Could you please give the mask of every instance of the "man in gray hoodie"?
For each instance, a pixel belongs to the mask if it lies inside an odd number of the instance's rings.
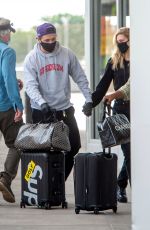
[[[71,147],[71,151],[66,154],[65,161],[65,178],[67,179],[72,169],[73,165],[73,158],[78,152],[81,146],[79,130],[74,115],[74,109],[73,105],[70,101],[71,95],[71,91],[70,76],[78,86],[83,94],[85,98],[86,102],[84,106],[84,112],[86,116],[90,116],[92,112],[92,105],[91,92],[88,86],[88,81],[84,72],[80,65],[80,64],[73,52],[69,49],[61,46],[57,40],[56,28],[51,23],[45,23],[37,27],[37,39],[38,41],[33,50],[26,56],[24,66],[25,87],[27,95],[29,96],[32,109],[32,119],[34,124],[40,121],[45,121],[45,119],[49,117],[50,113],[50,108],[56,110],[56,115],[58,120],[62,120],[68,125],[69,129],[69,136]]]

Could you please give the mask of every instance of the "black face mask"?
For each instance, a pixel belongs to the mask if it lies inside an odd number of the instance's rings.
[[[48,43],[42,42],[40,43],[44,50],[48,52],[53,52],[54,50],[56,45],[56,41],[52,43]]]
[[[128,42],[121,42],[123,43],[118,43],[117,45],[121,53],[125,53],[128,49],[129,47],[127,43]]]

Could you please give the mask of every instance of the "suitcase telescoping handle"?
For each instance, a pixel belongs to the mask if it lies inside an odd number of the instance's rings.
[[[111,149],[109,146],[107,154],[104,148],[103,150],[103,154],[104,154],[106,158],[112,158]]]
[[[106,115],[111,116],[111,112],[115,110],[111,107],[111,105],[107,103],[108,101],[109,100],[105,100],[104,102],[104,106],[103,121],[104,121],[106,117]],[[104,147],[103,152],[103,154],[106,156],[104,157],[111,158],[112,158],[111,149],[109,146],[107,154]]]
[[[106,153],[105,148],[103,149],[103,153],[107,155],[108,154],[111,154],[111,147],[108,148],[108,153]]]

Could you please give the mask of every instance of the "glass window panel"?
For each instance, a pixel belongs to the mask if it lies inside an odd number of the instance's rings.
[[[114,0],[103,0],[101,1],[100,10],[100,20],[99,18],[100,24],[100,31],[99,54],[99,73],[97,74],[97,78],[95,78],[95,88],[98,83],[104,72],[106,64],[112,53],[113,43],[113,36],[116,31],[117,27],[116,5],[116,1]],[[102,103],[95,108],[94,118],[93,119],[94,123],[93,127],[94,129],[94,133],[93,131],[94,138],[99,138],[97,130],[96,125],[97,122],[102,119],[102,115],[103,109]]]
[[[99,1],[100,5],[99,4],[100,10],[99,16],[100,28],[99,41],[96,42],[99,42],[99,55],[95,55],[95,61],[98,56],[99,61],[98,62],[99,64],[96,70],[94,70],[95,74],[94,83],[93,82],[94,90],[104,72],[106,64],[112,53],[113,47],[113,37],[117,29],[117,25],[118,21],[116,9],[116,0],[103,0]],[[92,118],[93,123],[92,138],[96,138],[97,139],[99,138],[96,126],[97,121],[101,120],[102,119],[103,107],[102,103],[95,108],[95,111]],[[123,21],[125,21],[125,25],[123,26],[130,26],[129,7],[129,0],[120,0],[121,6],[120,8],[121,12],[121,17],[125,17]],[[111,83],[109,90],[113,90],[113,87]]]

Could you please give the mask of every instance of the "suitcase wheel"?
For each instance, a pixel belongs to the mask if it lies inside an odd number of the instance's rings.
[[[75,213],[78,214],[80,213],[80,209],[76,207],[75,209]]]
[[[20,208],[24,207],[25,208],[26,207],[24,202],[22,200],[20,203]]]
[[[51,207],[50,203],[46,202],[44,205],[44,207],[46,210],[51,209]]]
[[[99,214],[99,209],[95,208],[94,210],[94,214]]]
[[[113,207],[113,209],[112,209],[114,213],[117,213],[117,207]]]
[[[62,208],[65,209],[63,208],[67,209],[68,207],[68,203],[66,201],[62,203]]]

